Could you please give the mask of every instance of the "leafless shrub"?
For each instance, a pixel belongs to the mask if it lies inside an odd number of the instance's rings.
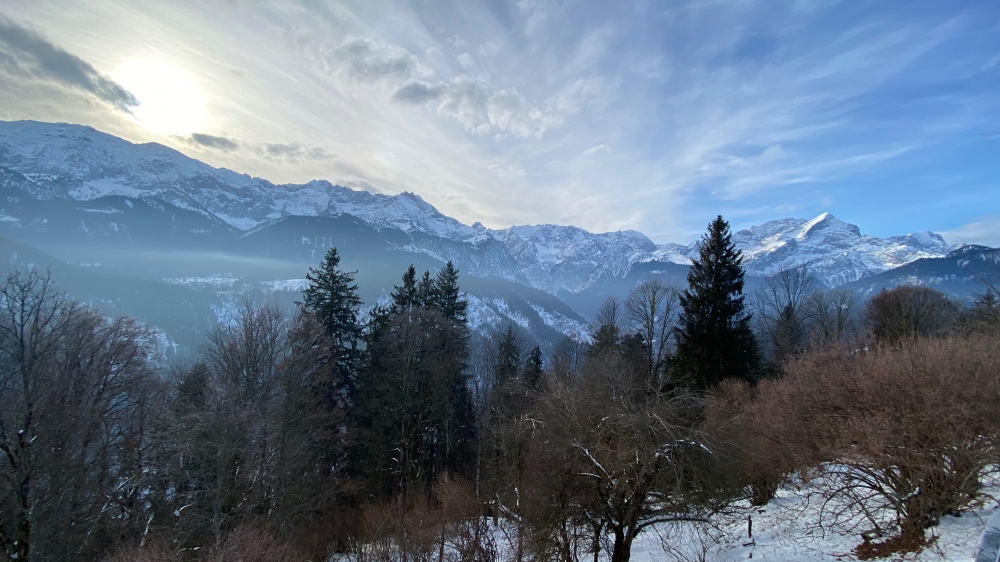
[[[718,526],[711,523],[690,522],[668,523],[657,530],[666,561],[675,562],[708,562],[712,550],[721,544],[725,544],[725,534]]]
[[[784,380],[762,382],[759,400],[752,406],[756,430],[784,446],[787,456],[798,466],[825,466],[822,491],[826,499],[823,514],[825,522],[867,531],[866,538],[896,533],[907,544],[922,542],[926,527],[936,524],[941,516],[960,510],[979,496],[982,478],[997,466],[1000,423],[1000,382],[996,365],[1000,363],[1000,341],[979,337],[964,339],[917,340],[905,346],[882,348],[859,354],[830,351],[813,352],[788,364]]]
[[[402,512],[401,502],[389,502],[370,506],[364,509],[359,531],[352,541],[351,558],[359,562],[392,562],[396,561],[431,562],[468,562],[496,559],[497,551],[479,505],[468,482],[445,475],[438,479],[430,496],[411,501]]]
[[[760,431],[760,410],[753,405],[758,389],[743,381],[726,381],[713,390],[709,395],[702,429],[719,441],[728,443],[737,459],[734,463],[734,468],[739,474],[751,505],[758,506],[767,504],[775,495],[780,486],[795,467],[788,457],[784,445],[774,440],[773,436]]]
[[[242,525],[237,527],[225,537],[221,543],[215,547],[184,551],[163,543],[155,543],[144,546],[134,546],[123,548],[109,558],[104,559],[104,562],[177,562],[191,558],[183,555],[192,555],[197,562],[306,562],[308,557],[296,550],[290,542],[282,540],[271,533],[249,525]]]

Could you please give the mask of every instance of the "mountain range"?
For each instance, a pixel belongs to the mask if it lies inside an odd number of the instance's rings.
[[[205,164],[157,143],[135,144],[85,126],[19,121],[0,124],[0,236],[38,250],[67,266],[88,267],[125,279],[183,285],[210,295],[219,311],[245,292],[298,295],[307,265],[315,265],[329,247],[337,246],[349,266],[357,268],[366,303],[383,298],[409,262],[430,270],[451,259],[463,272],[463,287],[469,291],[474,325],[487,328],[509,320],[547,341],[567,333],[582,338],[588,318],[603,296],[622,293],[642,279],[657,275],[681,283],[698,244],[657,244],[636,230],[594,234],[573,226],[540,225],[490,229],[478,223],[469,226],[444,214],[412,192],[388,195],[356,190],[319,180],[301,184],[279,184]],[[859,285],[916,262],[945,259],[958,249],[930,231],[886,238],[863,235],[857,227],[825,213],[810,220],[791,218],[771,221],[734,233],[734,241],[744,252],[747,275],[759,278],[787,268],[805,266],[827,287]]]

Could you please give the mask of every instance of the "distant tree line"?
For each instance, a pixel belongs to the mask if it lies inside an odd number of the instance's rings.
[[[648,279],[621,300],[610,298],[600,307],[586,342],[567,339],[548,353],[515,325],[501,325],[485,337],[472,335],[458,271],[450,262],[434,274],[409,267],[388,298],[363,312],[353,272],[343,271],[335,248],[310,272],[302,301],[291,317],[272,304],[244,301],[235,320],[214,330],[195,365],[166,372],[152,362],[152,334],[130,319],[111,320],[61,295],[48,276],[35,270],[12,274],[0,289],[0,546],[9,560],[190,560],[281,561],[326,559],[337,553],[358,561],[629,560],[633,541],[645,531],[681,523],[708,524],[743,501],[765,505],[793,474],[821,482],[834,522],[864,526],[860,555],[920,545],[927,527],[977,501],[984,478],[997,466],[1000,423],[995,406],[1000,396],[1000,304],[991,288],[969,309],[928,288],[902,287],[880,293],[863,305],[854,293],[821,290],[806,270],[779,271],[751,295],[745,295],[741,252],[734,246],[728,223],[718,216],[708,227],[683,289]]]

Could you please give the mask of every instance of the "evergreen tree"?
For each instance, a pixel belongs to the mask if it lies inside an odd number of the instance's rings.
[[[692,265],[687,278],[689,286],[680,297],[682,311],[677,331],[677,360],[680,368],[698,388],[708,388],[727,378],[751,379],[758,371],[759,356],[755,339],[750,326],[751,315],[745,311],[743,294],[744,274],[742,267],[742,253],[732,241],[728,222],[719,215],[710,225],[698,245],[699,257]]]
[[[536,389],[539,387],[543,373],[543,366],[542,353],[539,345],[535,345],[528,353],[525,363],[524,370],[521,377],[524,382],[529,388]]]
[[[476,435],[467,377],[468,331],[465,319],[448,317],[440,310],[438,284],[428,271],[419,279],[412,264],[402,278],[402,285],[394,288],[391,307],[376,307],[372,312],[366,335],[367,358],[364,375],[360,381],[356,411],[359,441],[352,454],[367,479],[370,492],[380,496],[398,495],[405,502],[415,494],[426,492],[441,474],[470,476]]]
[[[506,329],[501,335],[497,342],[493,362],[493,374],[495,385],[500,386],[516,381],[522,369],[523,362],[521,345],[512,325],[508,324]]]
[[[333,358],[336,362],[340,381],[349,394],[353,392],[359,361],[358,345],[362,332],[358,319],[358,309],[361,303],[354,280],[355,272],[344,272],[339,269],[340,259],[336,248],[330,248],[318,269],[310,268],[306,276],[309,285],[303,292],[303,307],[313,313],[324,328],[333,348]]]
[[[461,297],[458,282],[458,271],[450,260],[438,273],[435,283],[435,293],[434,298],[436,307],[440,309],[445,317],[463,322],[466,320],[467,301]]]
[[[401,286],[395,286],[391,296],[393,302],[392,307],[394,313],[398,313],[404,310],[409,310],[418,304],[418,292],[415,267],[411,264],[403,275]]]
[[[417,287],[416,303],[423,308],[433,308],[435,304],[435,286],[434,281],[431,277],[429,271],[425,271]]]

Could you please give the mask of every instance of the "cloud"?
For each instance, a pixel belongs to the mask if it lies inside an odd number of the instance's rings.
[[[470,44],[460,36],[456,34],[447,39],[447,42],[456,48],[460,49],[465,47]]]
[[[229,138],[199,133],[195,133],[190,136],[190,140],[197,144],[207,148],[216,149],[224,151],[233,151],[240,148],[239,142]]]
[[[466,69],[471,69],[475,66],[475,62],[471,55],[467,52],[464,52],[457,57],[457,61]]]
[[[544,113],[533,105],[515,89],[504,89],[492,91],[483,85],[466,77],[460,77],[445,85],[441,103],[438,107],[438,113],[454,118],[473,134],[511,134],[520,139],[531,138],[539,138],[549,129],[562,123],[561,116]]]
[[[593,109],[600,109],[607,105],[610,91],[619,85],[620,80],[608,85],[602,77],[589,77],[579,79],[564,89],[558,94],[549,100],[549,104],[562,114],[569,115],[575,115],[580,113],[585,106]]]
[[[475,134],[511,134],[518,138],[539,138],[550,128],[562,124],[562,116],[543,113],[514,89],[493,90],[478,82],[463,76],[449,82],[433,85],[419,81],[407,82],[394,92],[393,99],[402,103],[419,104],[434,100],[441,100],[437,108],[439,114],[455,119],[468,131]]]
[[[135,97],[120,85],[100,73],[87,62],[49,42],[37,32],[19,25],[0,14],[0,65],[13,75],[53,81],[63,86],[81,90],[90,94],[120,110],[127,111],[138,103]]]
[[[444,91],[444,86],[432,86],[424,82],[417,81],[413,81],[405,84],[397,89],[392,96],[394,100],[406,103],[421,104],[431,100],[440,98]]]
[[[591,156],[603,151],[610,154],[611,152],[611,147],[606,144],[600,144],[600,145],[592,147],[588,149],[583,152],[583,156]]]
[[[257,148],[258,152],[262,152],[265,156],[277,159],[294,161],[297,160],[322,160],[334,157],[321,147],[305,147],[297,143],[266,143],[261,147]]]
[[[369,38],[353,38],[346,41],[338,48],[334,50],[333,57],[346,67],[349,74],[354,78],[369,81],[391,78],[409,78],[417,68],[417,59],[404,49]]]
[[[966,224],[953,230],[941,233],[945,240],[952,244],[976,244],[994,247],[1000,247],[1000,216],[996,215],[981,217],[977,220]]]
[[[487,112],[490,124],[498,129],[512,133],[518,138],[541,137],[547,129],[562,123],[561,116],[548,115],[531,105],[526,98],[514,89],[498,91],[489,98],[487,105]]]
[[[228,153],[236,153],[241,152],[254,157],[275,161],[293,163],[309,160],[316,161],[331,159],[335,157],[320,146],[305,146],[299,143],[258,143],[243,141],[234,138],[198,133],[185,137],[174,137],[184,144],[201,148]]]

